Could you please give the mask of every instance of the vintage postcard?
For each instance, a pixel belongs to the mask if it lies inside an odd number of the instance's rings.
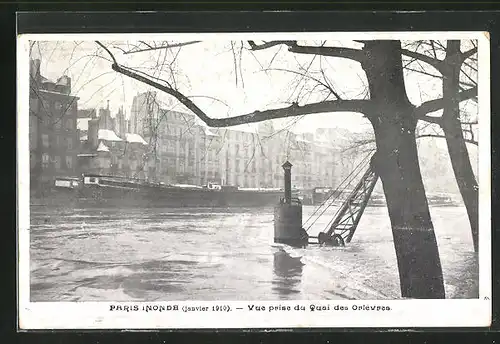
[[[22,34],[18,36],[18,286],[19,329],[139,329],[415,327],[483,327],[491,324],[490,58],[489,35],[485,32],[325,32],[321,33],[126,34]]]

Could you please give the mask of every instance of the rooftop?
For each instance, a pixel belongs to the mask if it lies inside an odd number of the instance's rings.
[[[118,137],[114,131],[106,129],[99,129],[98,132],[98,138],[99,140],[112,141],[123,141],[122,139]]]
[[[205,132],[205,135],[208,136],[218,136],[216,137],[221,136],[219,135],[216,133],[215,133],[212,131],[207,127],[204,128]]]
[[[147,143],[139,134],[131,133],[126,133],[125,136],[125,140],[130,143],[140,143],[144,145],[147,145]]]
[[[51,91],[43,89],[40,89],[36,91],[38,92],[52,94],[61,95],[66,97],[70,97],[74,98],[79,99],[79,97],[66,93],[57,91]]]
[[[109,148],[102,142],[100,142],[98,147],[97,150],[99,152],[109,152]]]

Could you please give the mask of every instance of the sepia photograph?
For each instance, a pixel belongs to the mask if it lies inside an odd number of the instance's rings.
[[[20,35],[18,47],[18,187],[19,291],[20,323],[29,328],[114,327],[113,322],[151,328],[217,327],[368,326],[367,319],[380,318],[380,327],[403,323],[407,326],[488,325],[491,318],[489,41],[486,32],[336,33],[327,33],[207,34],[122,34]],[[68,317],[52,318],[60,309],[67,309]]]

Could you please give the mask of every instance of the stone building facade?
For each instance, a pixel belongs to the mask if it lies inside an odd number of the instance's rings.
[[[150,148],[148,143],[140,135],[136,134],[128,133],[126,129],[126,123],[122,109],[112,118],[108,105],[106,109],[92,110],[88,110],[84,113],[94,114],[99,113],[98,117],[94,115],[86,119],[86,135],[81,137],[80,147],[80,151],[78,155],[78,165],[80,173],[108,175],[138,179],[145,179],[154,181],[156,176],[155,165],[151,160]]]
[[[275,131],[271,122],[261,122],[255,132],[242,131],[232,128],[208,128],[199,122],[194,115],[162,108],[156,98],[156,92],[147,92],[136,96],[133,101],[130,120],[131,132],[142,136],[150,144],[157,159],[156,178],[165,183],[184,183],[204,185],[208,182],[250,188],[283,188],[283,171],[281,166],[287,159],[293,164],[292,173],[292,184],[298,188],[312,188],[318,186],[332,186],[336,184],[343,173],[345,156],[340,152],[336,129],[320,129],[313,133],[298,134],[285,130]]]
[[[40,60],[30,60],[29,132],[30,154],[30,182],[32,187],[39,187],[52,186],[56,177],[77,177],[77,155],[79,147],[79,134],[77,126],[78,97],[71,94],[71,79],[64,75],[54,81],[43,77],[40,72]]]

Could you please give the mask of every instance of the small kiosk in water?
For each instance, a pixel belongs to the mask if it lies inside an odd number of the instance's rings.
[[[285,195],[274,209],[274,242],[289,245],[295,247],[304,247],[310,244],[315,244],[331,246],[343,246],[351,241],[378,179],[378,175],[374,169],[373,158],[359,164],[346,180],[342,181],[338,188],[331,191],[322,203],[303,224],[302,219],[302,202],[297,198],[292,198],[291,189],[291,169],[292,165],[288,160],[283,164],[285,184]],[[343,194],[351,182],[364,171],[360,179],[339,208],[325,229],[316,236],[310,236],[307,232],[320,216]],[[338,189],[344,184],[343,190]]]
[[[302,227],[302,202],[297,198],[292,198],[291,185],[291,170],[292,164],[287,160],[282,166],[284,170],[284,174],[285,180],[284,184],[285,188],[285,197],[280,199],[280,203],[275,207],[274,216],[274,242],[288,245],[296,247],[303,247],[307,246],[309,238],[306,232]]]

